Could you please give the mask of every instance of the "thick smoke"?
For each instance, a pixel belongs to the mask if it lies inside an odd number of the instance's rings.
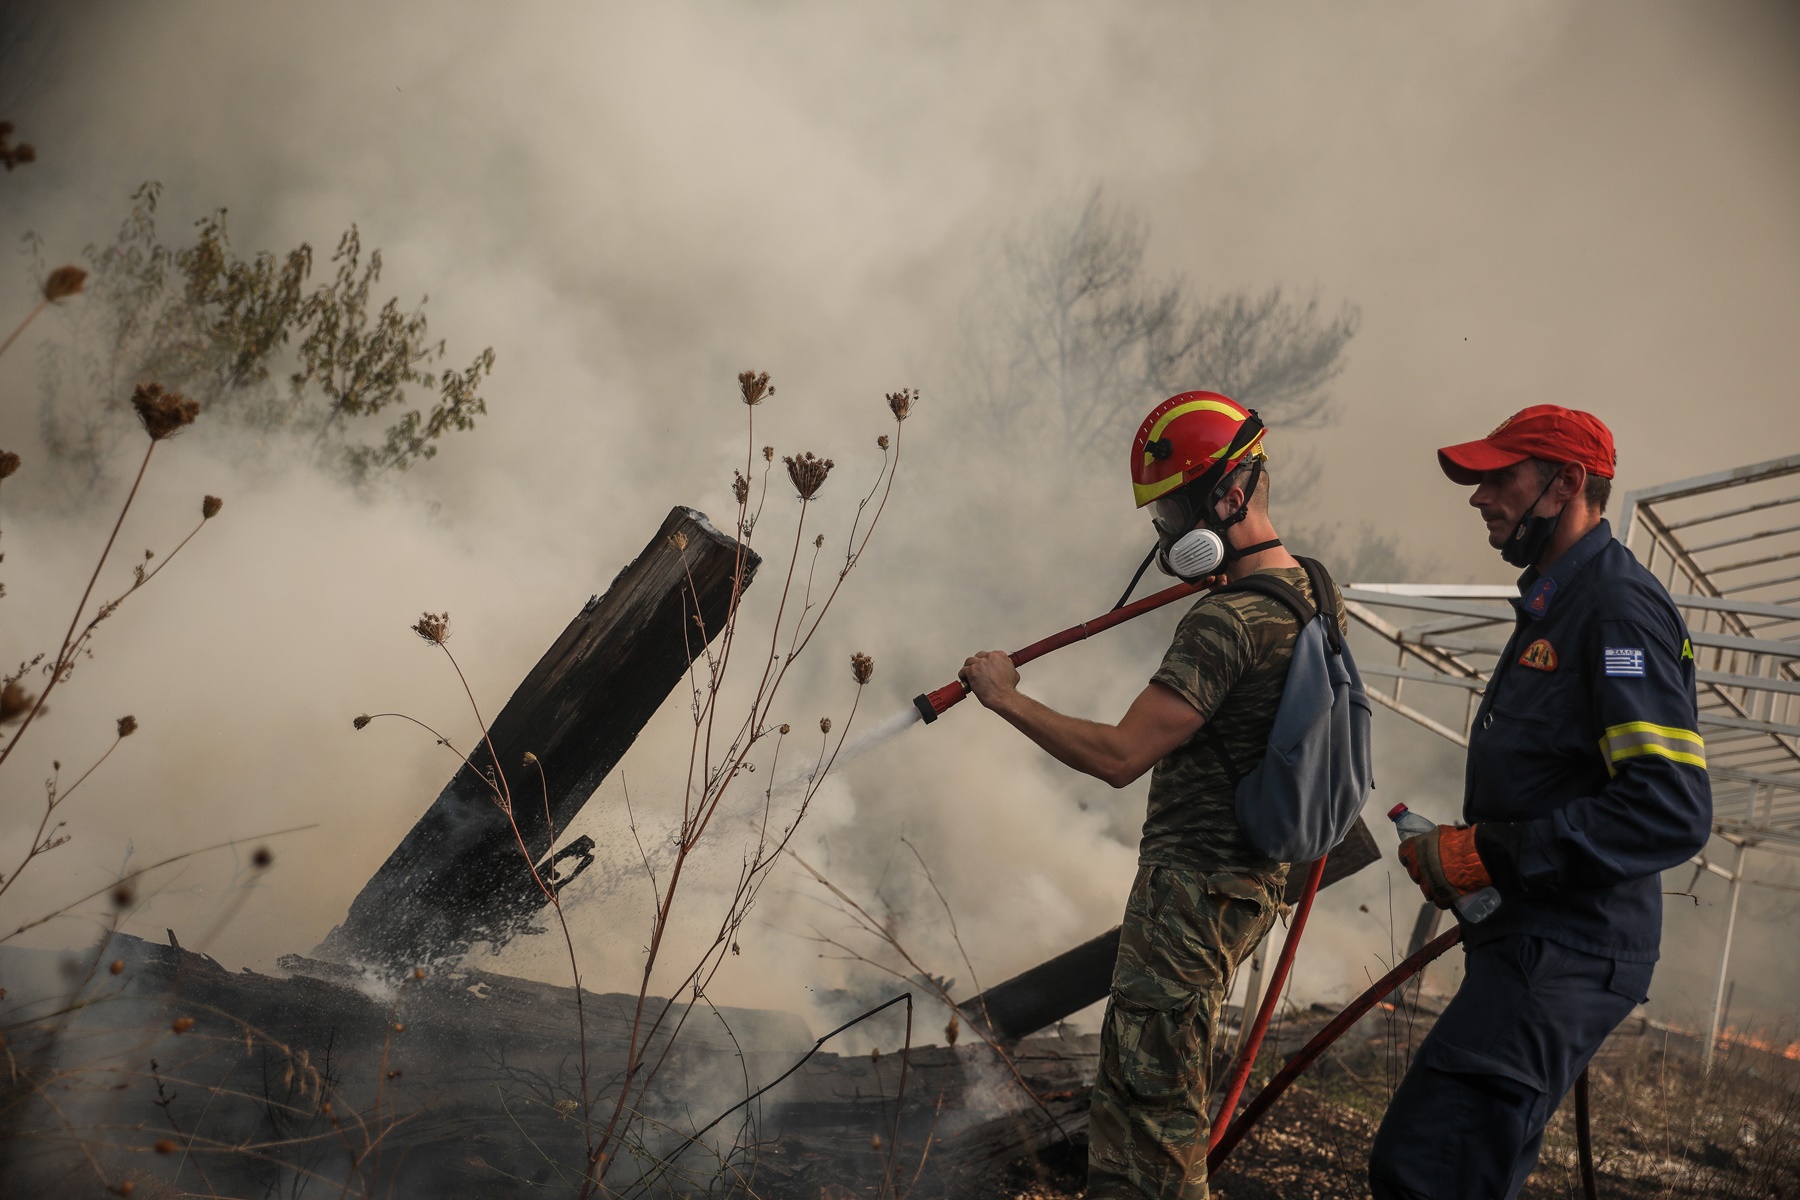
[[[352,732],[357,712],[405,710],[467,741],[475,727],[445,666],[405,630],[422,609],[451,611],[458,656],[490,715],[562,626],[681,502],[724,517],[745,443],[732,375],[756,366],[777,379],[754,442],[833,456],[831,543],[878,462],[886,389],[925,388],[885,523],[777,715],[802,727],[847,710],[853,649],[878,663],[857,721],[879,721],[983,648],[1010,648],[1110,606],[1148,538],[1119,477],[1051,473],[998,445],[967,444],[950,352],[1004,232],[1099,185],[1150,223],[1152,267],[1210,291],[1284,284],[1362,306],[1331,428],[1272,439],[1277,463],[1319,465],[1307,519],[1373,526],[1450,581],[1508,578],[1429,453],[1539,399],[1590,407],[1619,434],[1622,490],[1791,450],[1800,242],[1793,13],[1776,7],[1645,11],[1641,6],[1261,10],[1146,4],[533,8],[321,5],[239,11],[195,4],[141,9],[75,4],[8,12],[7,116],[38,146],[41,160],[4,178],[6,236],[36,230],[53,262],[110,236],[140,180],[162,179],[164,235],[225,204],[240,248],[326,245],[351,220],[386,254],[385,290],[423,294],[455,360],[495,345],[491,417],[393,489],[358,497],[302,468],[273,469],[203,430],[161,449],[122,545],[167,552],[209,491],[228,506],[170,572],[121,611],[6,781],[0,831],[10,859],[35,825],[35,781],[54,759],[85,766],[126,711],[144,725],[70,808],[73,839],[9,894],[27,914],[104,883],[110,872],[228,836],[313,824],[274,843],[277,867],[205,948],[235,967],[312,947],[450,774],[447,752],[394,722]],[[873,754],[822,789],[800,843],[807,858],[880,911],[944,975],[966,974],[902,835],[929,861],[983,982],[993,982],[1116,922],[1133,866],[1143,784],[1118,793],[1064,771],[972,705]],[[36,396],[29,351],[0,359],[0,440],[28,460],[3,497],[8,662],[55,638],[105,531],[31,483]],[[571,894],[590,987],[634,987],[644,891],[623,808],[624,785],[652,842],[679,796],[687,716],[673,701],[581,819],[607,857]],[[716,990],[719,1001],[804,1009],[815,992],[863,978],[810,938],[843,925],[796,871],[773,882]],[[1300,963],[1295,997],[1341,995],[1406,937],[1417,893],[1378,867],[1327,895]],[[1173,613],[1031,667],[1032,692],[1084,715],[1116,716],[1149,675]],[[1448,818],[1461,784],[1458,755],[1419,730],[1383,720],[1378,796]],[[1673,902],[1659,1009],[1685,1018],[1705,1002],[1720,889],[1703,880],[1699,908]],[[126,928],[205,933],[230,903],[231,868],[214,856],[170,874]],[[1738,989],[1736,1012],[1778,1018],[1791,971],[1766,963]],[[554,948],[528,941],[506,951],[505,968],[560,979]],[[777,473],[761,549],[773,559],[795,509]],[[730,847],[710,859],[693,902],[737,862]],[[77,920],[44,930],[53,945],[85,936]],[[751,609],[767,618],[773,576],[766,567]],[[53,313],[30,337],[71,336]],[[10,309],[31,303],[21,267]]]

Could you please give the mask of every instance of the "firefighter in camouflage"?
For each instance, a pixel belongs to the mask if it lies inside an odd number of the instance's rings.
[[[1187,613],[1153,678],[1116,726],[1065,716],[1017,692],[1018,673],[1004,652],[986,652],[968,659],[960,676],[980,701],[1064,764],[1121,788],[1152,770],[1137,873],[1129,895],[1102,1033],[1101,1061],[1090,1108],[1089,1200],[1202,1200],[1206,1195],[1206,1101],[1213,1037],[1233,972],[1276,921],[1287,868],[1252,848],[1233,815],[1236,767],[1262,759],[1299,629],[1288,608],[1254,591],[1205,594]],[[1143,421],[1130,455],[1137,506],[1153,508],[1163,569],[1192,582],[1222,583],[1269,571],[1345,622],[1341,597],[1312,597],[1305,571],[1282,546],[1270,521],[1262,425],[1254,413],[1215,393],[1189,391],[1163,402]]]

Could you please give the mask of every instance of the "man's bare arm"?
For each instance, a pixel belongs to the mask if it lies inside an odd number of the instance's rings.
[[[1044,750],[1069,767],[1102,780],[1116,788],[1125,787],[1190,738],[1204,723],[1201,714],[1174,690],[1154,682],[1145,687],[1116,726],[1067,716],[1017,691],[1018,673],[1004,653],[990,650],[968,659],[959,675],[983,705],[1008,721]]]

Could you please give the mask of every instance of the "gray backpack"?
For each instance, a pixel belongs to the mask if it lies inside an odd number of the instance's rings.
[[[1253,574],[1228,586],[1230,590],[1258,592],[1280,602],[1294,614],[1301,629],[1263,759],[1244,771],[1233,761],[1216,731],[1208,741],[1235,783],[1235,815],[1253,847],[1280,863],[1307,863],[1323,857],[1339,844],[1356,822],[1372,785],[1371,709],[1362,681],[1331,611],[1319,612],[1297,589],[1270,574]],[[1329,575],[1318,561],[1301,557],[1313,595],[1324,600],[1333,594]]]

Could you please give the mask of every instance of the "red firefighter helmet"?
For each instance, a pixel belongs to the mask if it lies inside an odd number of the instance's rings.
[[[1131,450],[1131,473],[1136,506],[1141,508],[1185,485],[1211,477],[1211,487],[1249,457],[1262,457],[1263,424],[1257,414],[1220,393],[1192,390],[1173,396],[1157,405],[1140,425]]]

